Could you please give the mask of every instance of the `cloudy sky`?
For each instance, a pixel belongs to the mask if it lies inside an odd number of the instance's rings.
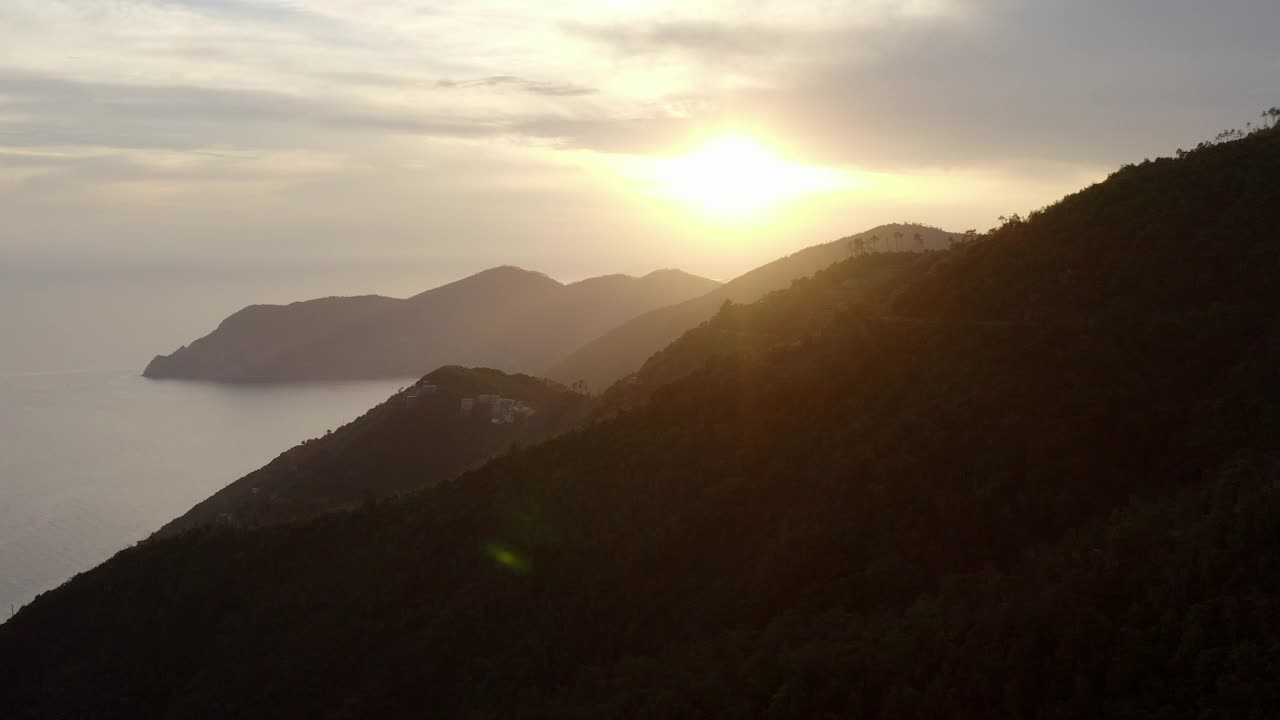
[[[955,230],[990,227],[1001,213],[1032,210],[1103,176],[1116,166],[1193,144],[1280,102],[1280,3],[1273,0],[918,0],[774,1],[326,0],[2,0],[0,14],[0,257],[20,262],[262,264],[333,262],[429,265],[452,277],[508,261],[565,279],[674,266],[724,279],[778,255],[883,222],[915,219]],[[841,179],[748,211],[719,213],[671,188],[672,162],[725,135],[750,138],[776,162]]]

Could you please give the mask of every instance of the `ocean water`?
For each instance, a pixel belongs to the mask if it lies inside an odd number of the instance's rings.
[[[147,380],[131,370],[0,375],[0,622],[35,597],[140,540],[221,487],[251,471],[302,440],[318,436],[354,418],[396,391],[406,380],[253,385]]]

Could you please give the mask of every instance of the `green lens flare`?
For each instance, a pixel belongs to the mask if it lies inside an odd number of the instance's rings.
[[[515,573],[524,574],[530,571],[531,565],[529,559],[499,542],[491,542],[485,546],[484,551],[489,557],[500,565]]]

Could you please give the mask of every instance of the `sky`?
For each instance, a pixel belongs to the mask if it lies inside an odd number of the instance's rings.
[[[1270,0],[960,0],[734,1],[372,0],[4,0],[0,5],[0,266],[0,280],[55,267],[83,273],[167,274],[218,273],[234,279],[276,268],[296,281],[258,286],[254,299],[304,291],[319,293],[332,268],[357,267],[361,281],[332,282],[333,292],[372,291],[403,295],[495,265],[513,263],[563,279],[674,267],[723,280],[783,254],[887,222],[919,221],[954,230],[991,227],[998,216],[1042,207],[1130,162],[1174,153],[1280,103],[1280,3]],[[726,137],[765,159],[745,166],[698,160]],[[747,186],[760,173],[795,186],[761,199]]]

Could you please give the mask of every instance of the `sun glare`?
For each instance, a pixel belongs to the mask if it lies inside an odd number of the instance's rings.
[[[813,192],[852,188],[851,178],[844,173],[785,161],[775,155],[752,137],[729,135],[707,142],[689,155],[660,161],[656,177],[665,193],[716,214],[732,217],[741,217],[772,206],[789,199]]]

